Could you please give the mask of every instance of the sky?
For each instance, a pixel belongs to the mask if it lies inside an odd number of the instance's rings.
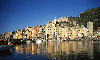
[[[26,29],[26,27],[33,27],[39,25],[44,25],[48,22],[46,21],[51,21],[49,20],[53,21],[55,17],[58,19],[62,17],[68,17],[66,16],[70,17],[70,16],[74,17],[78,17],[79,14],[86,11],[88,9],[90,9],[100,7],[100,0],[0,0],[0,34],[4,34],[4,32],[10,32],[18,30],[18,26],[20,30],[21,29]]]

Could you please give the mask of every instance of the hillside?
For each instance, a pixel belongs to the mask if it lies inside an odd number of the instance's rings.
[[[80,25],[85,25],[83,26],[87,27],[87,22],[89,21],[93,22],[93,28],[95,32],[97,29],[97,27],[100,27],[100,7],[98,7],[96,8],[88,9],[84,12],[83,12],[78,15],[80,17],[69,17],[70,22],[71,21],[76,20],[76,22]]]

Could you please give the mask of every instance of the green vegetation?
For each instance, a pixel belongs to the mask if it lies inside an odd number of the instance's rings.
[[[93,28],[95,32],[97,29],[97,27],[100,27],[100,7],[96,7],[98,8],[87,9],[85,12],[81,13],[80,12],[80,17],[71,17],[73,16],[69,17],[70,22],[71,21],[77,20],[76,21],[76,23],[80,25],[78,26],[83,25],[86,27],[87,27],[87,22],[90,22],[88,21],[93,22]],[[79,16],[79,15],[78,14],[78,16]]]

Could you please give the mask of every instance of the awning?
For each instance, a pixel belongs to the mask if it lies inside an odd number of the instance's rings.
[[[39,36],[42,37],[46,37],[44,36]]]

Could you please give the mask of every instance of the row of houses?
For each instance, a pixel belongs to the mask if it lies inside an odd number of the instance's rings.
[[[58,19],[57,20],[55,16],[55,19],[52,21],[47,21],[47,24],[43,25],[39,25],[38,27],[38,25],[33,27],[26,27],[26,29],[20,29],[16,30],[16,33],[15,31],[11,32],[5,32],[4,35],[5,37],[3,38],[7,39],[9,38],[12,39],[36,39],[41,37],[45,37],[47,39],[59,38],[66,39],[70,39],[68,38],[73,39],[85,37],[92,36],[93,34],[93,22],[90,22],[90,20],[87,24],[87,28],[84,27],[84,25],[78,26],[80,25],[76,24],[76,21],[71,22],[68,20],[68,16],[66,17],[62,17]],[[97,37],[98,31],[97,34],[95,34]]]

